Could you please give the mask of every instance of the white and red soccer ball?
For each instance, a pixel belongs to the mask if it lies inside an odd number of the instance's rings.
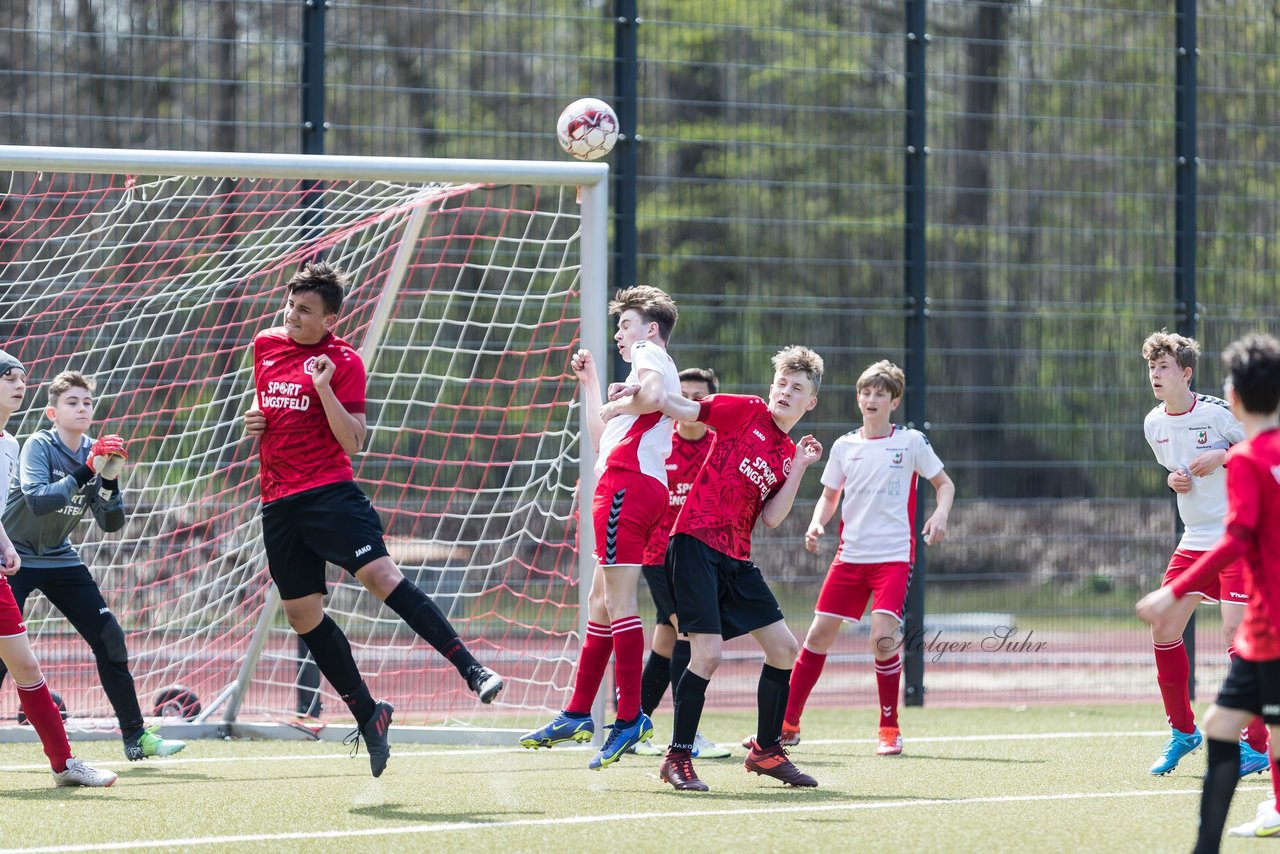
[[[608,154],[617,142],[619,134],[619,122],[616,114],[608,104],[600,99],[587,97],[576,100],[567,106],[560,115],[557,124],[557,137],[564,150],[572,156],[581,160],[596,160]]]

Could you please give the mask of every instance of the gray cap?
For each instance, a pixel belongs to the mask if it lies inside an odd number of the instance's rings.
[[[15,369],[22,370],[25,374],[25,369],[22,363],[15,357],[3,350],[0,350],[0,376]]]

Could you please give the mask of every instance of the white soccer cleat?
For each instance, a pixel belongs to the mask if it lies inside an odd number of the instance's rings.
[[[692,757],[705,759],[714,758],[724,758],[732,756],[729,749],[722,747],[708,739],[699,732],[696,732],[692,752]]]
[[[78,759],[70,758],[63,772],[52,772],[57,786],[62,787],[109,787],[117,781],[118,776],[115,772],[97,769]]]
[[[1280,814],[1275,810],[1275,800],[1268,800],[1259,805],[1254,819],[1229,830],[1227,835],[1238,837],[1265,838],[1280,835]]]
[[[644,739],[632,747],[628,752],[642,756],[665,756],[666,750],[658,747],[653,744],[651,739]]]

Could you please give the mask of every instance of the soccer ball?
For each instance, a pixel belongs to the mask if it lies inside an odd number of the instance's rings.
[[[617,142],[619,131],[619,120],[612,108],[604,101],[594,98],[582,98],[571,103],[560,114],[557,124],[557,137],[564,150],[572,156],[581,160],[596,160],[608,154]]]

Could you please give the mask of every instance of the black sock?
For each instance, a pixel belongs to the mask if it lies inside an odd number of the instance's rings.
[[[661,701],[670,682],[671,660],[651,650],[643,668],[641,683],[641,698],[640,703],[642,711],[647,715],[652,715],[654,711]]]
[[[299,635],[300,639],[305,643],[321,672],[352,710],[358,723],[362,726],[374,715],[374,703],[356,665],[348,639],[331,617],[326,613],[320,623],[310,631]]]
[[[675,716],[671,748],[681,750],[692,751],[705,700],[705,692],[710,681],[699,676],[687,668],[679,683],[673,691],[673,700]]]
[[[459,673],[465,676],[469,668],[478,663],[460,639],[448,620],[427,594],[406,578],[386,597],[385,604],[398,614],[416,633],[430,644],[456,667]]]
[[[789,694],[790,669],[785,670],[773,667],[766,663],[762,667],[758,687],[758,721],[756,742],[763,750],[777,745],[780,740],[782,725]]]
[[[678,685],[689,665],[691,658],[691,643],[687,640],[677,640],[674,646],[670,666],[670,683],[673,688],[674,697],[674,686]]]
[[[1238,740],[1222,741],[1208,738],[1208,760],[1201,801],[1199,833],[1193,854],[1208,854],[1219,851],[1222,836],[1230,806],[1239,777],[1240,750]]]

